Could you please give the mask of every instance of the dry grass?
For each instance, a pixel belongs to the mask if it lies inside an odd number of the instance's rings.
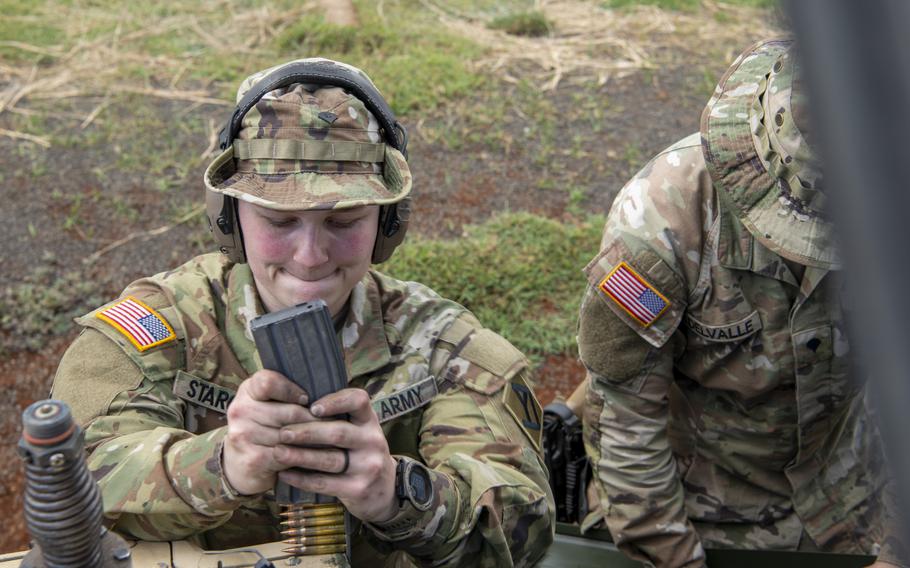
[[[80,120],[83,128],[95,120],[108,105],[110,93],[124,93],[203,104],[232,105],[231,101],[214,97],[208,88],[179,88],[189,67],[194,64],[193,53],[179,53],[172,56],[157,54],[152,56],[135,47],[148,38],[186,37],[194,34],[214,57],[230,58],[255,56],[262,46],[266,46],[301,14],[312,9],[314,3],[306,3],[291,11],[264,6],[253,9],[235,10],[229,2],[216,2],[207,6],[207,11],[198,17],[181,14],[163,18],[139,29],[126,31],[117,23],[118,13],[107,13],[99,8],[84,8],[80,18],[69,18],[63,32],[67,39],[62,45],[38,46],[19,41],[1,41],[0,47],[41,56],[40,64],[21,66],[0,62],[0,84],[5,86],[0,92],[0,112],[28,113],[28,102],[77,98],[104,97],[101,103],[93,106]],[[0,135],[34,141],[46,147],[50,144],[46,139],[4,129]],[[140,84],[129,74],[137,68],[143,69],[147,76],[145,85]],[[44,16],[9,16],[25,25]],[[110,23],[111,31],[92,37],[96,32],[88,27],[89,23],[97,28]],[[242,43],[234,44],[219,38],[246,38]],[[48,13],[45,17],[57,22],[60,16]]]
[[[106,97],[80,117],[82,129],[97,119],[108,105],[109,92],[125,93],[205,104],[231,105],[230,101],[214,97],[208,88],[179,88],[194,60],[190,53],[151,56],[134,47],[145,38],[194,35],[215,57],[232,58],[265,55],[274,38],[308,12],[326,9],[327,0],[305,2],[292,10],[263,6],[239,11],[228,1],[213,2],[197,15],[179,14],[159,19],[154,24],[126,31],[117,22],[120,15],[97,8],[85,8],[81,18],[68,18],[64,45],[38,46],[19,41],[0,41],[0,47],[42,56],[41,65],[19,66],[0,63],[0,112],[29,112],[19,107],[28,101],[82,97]],[[605,83],[610,79],[667,63],[675,51],[681,55],[692,49],[693,37],[702,45],[736,45],[739,37],[772,36],[780,32],[761,9],[736,7],[737,17],[718,18],[734,8],[708,0],[702,9],[708,13],[667,12],[651,6],[617,11],[601,7],[600,3],[582,0],[535,0],[533,8],[543,13],[552,26],[549,36],[538,38],[516,36],[487,28],[489,18],[456,10],[441,0],[420,0],[421,5],[435,14],[446,28],[487,48],[488,55],[472,63],[477,69],[496,73],[508,81],[517,82],[519,77],[536,82],[544,90],[553,90],[563,81]],[[0,135],[29,140],[46,147],[50,143],[47,139],[6,129]],[[139,86],[127,72],[140,66],[155,80]],[[95,36],[89,25],[110,24],[111,31]],[[9,16],[25,25],[44,16]],[[377,2],[375,9],[382,17],[384,2]],[[242,43],[232,43],[223,38],[245,38]]]
[[[643,69],[651,69],[667,63],[683,63],[685,54],[701,45],[739,45],[742,37],[769,37],[780,34],[780,28],[768,19],[767,10],[737,6],[736,17],[729,17],[735,8],[714,2],[706,2],[702,13],[670,12],[647,6],[624,10],[607,9],[594,2],[574,0],[536,0],[534,9],[542,12],[552,26],[549,37],[534,38],[511,35],[487,27],[488,19],[446,7],[441,0],[421,0],[422,5],[436,13],[442,23],[452,31],[469,38],[488,48],[491,55],[474,63],[482,69],[503,73],[506,80],[517,82],[518,78],[508,74],[508,70],[531,68],[530,75],[545,91],[555,89],[562,81],[606,83],[610,78],[618,78]],[[726,58],[731,60],[736,54],[730,52]],[[693,47],[693,38],[699,43]]]

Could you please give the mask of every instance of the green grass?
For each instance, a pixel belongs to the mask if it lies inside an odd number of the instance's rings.
[[[612,8],[625,8],[642,5],[650,5],[659,7],[666,10],[685,11],[693,11],[697,9],[702,5],[701,0],[605,0],[604,6]],[[777,0],[719,0],[719,4],[724,4],[732,6],[743,6],[761,8],[772,8],[778,5]]]
[[[39,52],[54,47],[64,40],[66,34],[59,20],[47,19],[41,17],[46,2],[35,0],[24,2],[20,0],[0,0],[0,59],[13,63],[42,62],[47,60],[49,56]],[[15,42],[35,47],[38,51],[31,51],[20,46],[4,45],[4,42]]]
[[[447,101],[468,94],[481,84],[481,77],[470,70],[466,64],[483,53],[480,47],[463,38],[445,32],[427,21],[429,14],[415,8],[411,2],[389,5],[382,20],[371,2],[357,2],[361,26],[355,29],[329,24],[317,15],[307,16],[283,32],[277,39],[277,50],[287,59],[304,56],[318,56],[342,60],[366,71],[397,113],[404,114],[420,111],[430,111]]]
[[[579,303],[587,282],[580,269],[597,253],[603,220],[595,217],[573,226],[525,213],[507,213],[467,229],[463,238],[450,241],[411,237],[380,270],[401,279],[418,281],[428,285],[444,296],[460,303],[472,311],[484,325],[502,334],[519,348],[538,360],[540,355],[550,353],[574,353],[574,339]]]
[[[361,25],[356,30],[323,23],[316,6],[289,0],[253,0],[227,5],[207,0],[189,0],[185,2],[134,2],[123,0],[72,3],[63,1],[39,0],[28,3],[0,0],[0,40],[29,44],[37,50],[63,54],[75,46],[113,46],[115,57],[120,51],[131,56],[111,59],[101,69],[106,79],[167,88],[176,77],[178,89],[201,84],[214,84],[214,95],[231,100],[238,83],[250,73],[293,59],[314,56],[337,58],[366,69],[399,113],[434,108],[450,97],[462,94],[476,86],[481,79],[464,65],[481,54],[479,48],[470,41],[448,33],[417,1],[386,2],[381,15],[372,0],[355,1]],[[47,61],[49,57],[20,47],[0,44],[0,61]]]
[[[535,37],[545,36],[550,33],[551,25],[548,21],[543,13],[538,11],[522,12],[499,17],[492,20],[488,25],[489,28],[504,31],[512,35]]]
[[[681,11],[691,11],[700,6],[700,0],[605,0],[604,5],[611,8],[626,8],[643,5],[650,5],[657,6],[663,9]]]
[[[533,9],[537,2],[532,0],[431,0],[435,5],[459,14],[472,15],[479,17],[484,15],[493,17],[515,12]]]
[[[66,264],[47,251],[39,264],[30,274],[26,275],[15,285],[0,290],[0,330],[8,339],[0,348],[0,354],[21,349],[39,350],[50,337],[64,333],[72,328],[72,318],[86,312],[90,307],[101,304],[102,298],[96,295],[95,284],[77,271],[65,271],[59,276],[56,269],[62,269]]]

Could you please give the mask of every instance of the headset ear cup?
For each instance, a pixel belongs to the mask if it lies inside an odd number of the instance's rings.
[[[226,255],[233,263],[242,263],[246,261],[235,198],[219,194],[206,188],[206,210],[209,228],[221,252]]]
[[[378,232],[371,260],[376,265],[389,259],[394,251],[403,241],[406,235],[411,211],[411,201],[409,197],[399,202],[381,207]]]

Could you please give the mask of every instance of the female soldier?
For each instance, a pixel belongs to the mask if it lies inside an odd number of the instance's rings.
[[[329,60],[311,59],[292,62],[251,76],[239,88],[237,109],[222,135],[222,151],[205,173],[208,214],[223,254],[204,254],[175,269],[131,283],[118,299],[76,320],[85,329],[65,354],[55,378],[54,396],[67,401],[85,428],[90,467],[99,481],[107,514],[115,530],[139,539],[164,540],[192,537],[208,548],[235,547],[280,539],[272,490],[277,478],[304,490],[337,497],[359,522],[354,539],[354,564],[404,550],[414,561],[444,564],[527,565],[540,558],[552,539],[553,504],[539,450],[539,406],[527,385],[527,360],[506,340],[486,329],[464,308],[418,283],[397,281],[370,268],[390,255],[406,231],[411,183],[404,132],[365,73]],[[316,401],[280,374],[263,370],[248,327],[254,317],[315,299],[324,300],[331,313],[350,380],[349,387]],[[409,475],[427,479],[429,491],[414,491]],[[332,418],[347,413],[349,421]]]

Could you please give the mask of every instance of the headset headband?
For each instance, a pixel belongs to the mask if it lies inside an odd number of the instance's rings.
[[[299,61],[281,67],[270,73],[258,82],[241,98],[227,123],[219,132],[219,143],[221,150],[227,149],[239,132],[243,118],[250,109],[268,92],[297,83],[306,83],[344,87],[364,103],[366,107],[376,118],[385,135],[386,142],[399,151],[407,158],[407,132],[398,122],[389,105],[369,81],[350,70],[335,64],[316,62]]]
[[[397,120],[388,104],[373,84],[366,78],[343,66],[324,61],[297,61],[282,66],[265,76],[246,92],[219,133],[219,144],[223,153],[229,148],[239,133],[244,116],[268,92],[297,83],[335,86],[344,88],[361,101],[377,120],[385,138],[386,143],[400,152],[407,159],[407,131]],[[233,262],[246,262],[242,236],[237,216],[237,199],[206,189],[206,208],[210,229],[222,253],[226,254]],[[375,263],[381,263],[388,259],[405,237],[410,218],[410,198],[406,197],[400,201],[380,206],[378,231],[371,259]]]

